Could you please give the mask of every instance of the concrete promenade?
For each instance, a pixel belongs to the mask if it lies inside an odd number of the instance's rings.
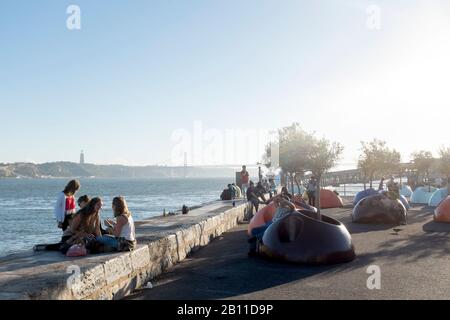
[[[246,224],[239,225],[167,272],[156,278],[151,289],[138,290],[126,299],[315,299],[450,299],[450,224],[436,223],[432,221],[432,209],[424,206],[413,207],[409,212],[408,225],[396,227],[354,224],[350,221],[351,205],[344,208],[324,210],[324,213],[336,218],[345,223],[352,235],[357,255],[356,260],[345,264],[326,266],[308,266],[294,265],[247,257]],[[379,265],[381,273],[381,290],[368,290],[367,285],[368,274],[366,269],[372,265]]]
[[[58,252],[27,252],[8,256],[0,259],[0,299],[117,299],[122,298],[182,260],[189,254],[206,245],[212,240],[235,226],[243,219],[248,207],[247,202],[241,201],[234,208],[230,202],[215,201],[195,210],[190,211],[189,214],[163,217],[157,217],[136,223],[138,247],[135,251],[115,254],[90,255],[79,258],[68,258]]]

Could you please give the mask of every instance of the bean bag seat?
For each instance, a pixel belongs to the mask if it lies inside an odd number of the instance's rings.
[[[437,189],[433,187],[427,187],[429,186],[425,187],[419,187],[415,189],[411,196],[410,202],[414,204],[428,204],[432,195]]]
[[[406,197],[402,195],[400,195],[400,200],[407,210],[411,209],[410,208],[410,205]]]
[[[436,190],[432,195],[428,203],[428,205],[434,207],[438,207],[440,203],[444,200],[445,200],[448,195],[448,189],[446,188],[441,188],[443,189]]]
[[[406,185],[403,185],[401,189],[400,190],[400,194],[408,198],[411,197],[411,196],[413,192],[410,186]]]
[[[273,202],[258,211],[253,217],[250,221],[248,227],[248,235],[251,236],[251,231],[255,228],[260,227],[264,225],[272,220],[276,212],[276,208],[274,203]]]
[[[296,207],[296,209],[300,210],[304,210],[311,211],[315,213],[317,213],[317,208],[312,206],[304,202],[293,202]]]
[[[445,200],[441,202],[439,206],[435,209],[434,216],[434,220],[440,222],[450,222],[450,196],[448,196]]]
[[[348,262],[355,258],[355,252],[350,233],[342,223],[323,214],[321,221],[315,219],[306,214],[299,212],[294,212],[276,221],[265,231],[259,252],[266,257],[292,263],[311,264],[327,264]]]
[[[379,192],[372,188],[371,188],[364,190],[357,193],[354,199],[353,204],[355,205],[361,200],[366,197],[371,195],[378,194],[378,193]]]
[[[308,210],[312,211],[317,212],[317,208],[314,207],[307,204],[303,198],[303,196],[299,194],[292,196],[291,202],[295,205],[297,209],[302,210]]]
[[[320,194],[320,204],[322,209],[343,207],[343,202],[341,198],[334,192],[332,190],[326,189],[321,189]]]
[[[396,199],[394,200],[383,194],[377,194],[365,198],[359,201],[352,211],[352,221],[357,223],[374,224],[399,224],[406,223],[407,210],[400,200]]]

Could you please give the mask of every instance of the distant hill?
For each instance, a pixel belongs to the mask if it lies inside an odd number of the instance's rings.
[[[233,180],[235,176],[235,172],[240,169],[225,167],[186,167],[188,168],[180,167],[154,166],[134,166],[108,165],[80,164],[69,162],[53,162],[51,163],[38,164],[30,163],[18,163],[6,164],[0,163],[0,178],[12,178],[16,177],[37,178],[52,178],[88,177],[111,178],[147,178],[194,177],[202,178],[203,177],[228,177]]]

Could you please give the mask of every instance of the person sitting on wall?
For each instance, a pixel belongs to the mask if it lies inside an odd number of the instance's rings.
[[[220,196],[220,199],[224,201],[225,200],[231,200],[231,193],[229,189],[230,188],[226,188],[226,190],[225,188]]]
[[[43,244],[35,245],[33,248],[34,251],[59,251],[61,246],[62,245],[71,237],[70,230],[68,230],[73,217],[70,217],[70,219],[67,219],[67,226],[64,227],[64,230],[63,235],[60,242],[51,244]],[[86,195],[82,195],[84,196],[79,197],[77,201],[78,207],[79,205],[80,210],[87,206],[89,204],[90,200],[90,198]]]
[[[115,220],[105,220],[105,224],[109,225],[108,230],[108,235],[104,235],[96,237],[96,242],[99,243],[116,251],[131,251],[135,249],[136,245],[135,224],[132,215],[128,208],[125,198],[121,196],[113,198],[112,209],[114,214]]]
[[[236,191],[236,198],[241,198],[242,196],[242,192],[240,188],[234,183],[232,183],[232,184]]]
[[[232,202],[233,208],[235,205],[235,201],[234,201],[236,197],[236,191],[235,187],[231,184],[228,184],[228,188],[230,195],[231,199],[229,200],[233,200],[233,204]]]
[[[296,210],[295,205],[286,198],[281,195],[273,197],[273,202],[275,206],[276,210],[275,214],[272,220],[260,227],[255,228],[251,231],[252,237],[248,240],[249,244],[249,256],[253,256],[257,254],[259,246],[262,242],[262,239],[265,232],[269,227],[273,223]]]

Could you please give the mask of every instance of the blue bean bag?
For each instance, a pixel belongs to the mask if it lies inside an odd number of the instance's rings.
[[[436,190],[432,195],[428,203],[428,205],[434,207],[438,207],[441,202],[447,198],[448,194],[448,189],[446,188],[441,188],[443,189]]]
[[[428,205],[429,201],[433,194],[437,189],[433,187],[427,187],[420,187],[415,190],[414,191],[411,196],[410,203],[417,204],[424,204]]]
[[[354,208],[352,212],[352,221],[356,223],[371,224],[406,224],[407,211],[405,207],[399,199],[392,199],[384,194],[377,194],[362,199]]]
[[[400,194],[408,198],[411,197],[411,196],[413,192],[410,186],[406,185],[403,185],[401,189],[400,190]]]
[[[353,204],[356,206],[359,201],[362,200],[362,199],[375,194],[379,194],[377,193],[379,192],[372,188],[371,188],[364,190],[357,193],[354,199]]]

